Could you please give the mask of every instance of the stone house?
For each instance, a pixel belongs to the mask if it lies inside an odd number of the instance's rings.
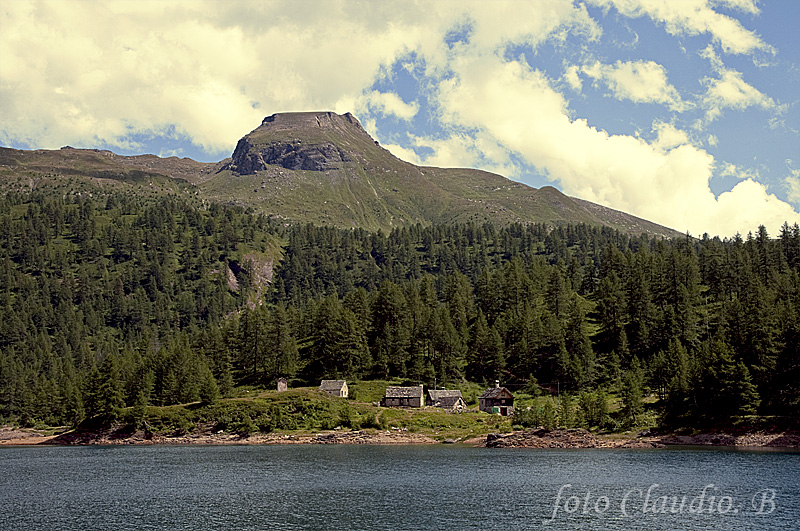
[[[385,407],[410,407],[419,408],[425,406],[425,398],[422,385],[410,387],[397,387],[391,386],[386,388],[385,397],[381,400],[381,405]]]
[[[466,403],[463,398],[460,390],[428,390],[428,405],[441,408],[452,411],[463,411],[467,409]]]
[[[322,380],[319,389],[326,392],[332,396],[344,398],[348,397],[349,390],[347,384],[345,380]]]
[[[514,396],[507,388],[499,386],[497,381],[495,387],[487,389],[479,398],[479,410],[493,414],[499,414],[503,416],[514,415]]]

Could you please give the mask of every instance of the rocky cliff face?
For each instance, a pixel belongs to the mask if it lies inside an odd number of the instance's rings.
[[[345,162],[352,162],[352,158],[344,150],[325,138],[328,134],[338,136],[345,131],[350,135],[369,137],[356,118],[349,113],[343,115],[327,112],[325,113],[303,113],[277,114],[264,118],[260,127],[240,139],[233,154],[229,169],[240,175],[251,175],[272,165],[294,170],[322,171],[339,168]],[[296,135],[318,137],[318,141],[309,142],[298,139],[288,140],[285,132],[291,132]],[[276,134],[283,138],[275,138]]]
[[[233,155],[230,169],[241,175],[251,175],[259,171],[266,169],[268,165],[275,165],[292,170],[301,170],[322,171],[339,167],[344,162],[352,161],[345,152],[329,142],[311,145],[305,145],[299,140],[292,142],[275,142],[262,146],[255,146],[245,136],[238,143]]]

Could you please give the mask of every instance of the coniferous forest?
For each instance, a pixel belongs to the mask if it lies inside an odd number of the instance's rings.
[[[0,198],[0,423],[72,425],[95,415],[111,417],[122,408],[210,401],[233,394],[238,386],[270,387],[281,375],[297,385],[317,385],[321,378],[374,379],[396,378],[432,386],[467,381],[489,384],[497,379],[518,386],[571,393],[612,391],[621,397],[625,414],[633,419],[642,412],[644,396],[655,396],[663,425],[705,426],[752,414],[796,417],[800,412],[800,226],[785,224],[778,234],[768,234],[764,226],[731,238],[687,237],[665,240],[582,225],[559,226],[474,224],[402,227],[387,233],[290,224],[239,208],[175,197],[145,198],[119,193],[65,196],[11,192]]]

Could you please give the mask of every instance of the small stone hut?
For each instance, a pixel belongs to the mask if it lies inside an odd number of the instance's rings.
[[[326,392],[332,396],[344,398],[348,398],[349,390],[347,384],[345,380],[322,380],[319,389]]]
[[[410,387],[397,387],[391,386],[386,388],[385,396],[380,404],[385,407],[408,407],[419,408],[425,406],[425,398],[422,385]]]
[[[499,386],[499,380],[494,387],[486,390],[479,398],[479,410],[493,414],[499,414],[503,416],[514,415],[514,396],[507,388]]]
[[[288,388],[288,383],[286,379],[282,377],[277,380],[277,392],[282,392],[287,390]]]
[[[463,411],[467,409],[466,403],[463,398],[460,390],[428,390],[428,405],[441,408],[452,411]]]

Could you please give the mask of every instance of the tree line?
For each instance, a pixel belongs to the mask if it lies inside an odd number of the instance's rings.
[[[401,227],[388,233],[286,224],[233,206],[205,205],[179,198],[144,199],[121,195],[57,198],[35,194],[7,194],[0,202],[0,416],[54,424],[73,423],[92,415],[112,416],[119,408],[182,403],[230,395],[240,385],[268,386],[281,376],[314,386],[322,378],[398,378],[433,386],[464,380],[491,383],[496,379],[529,389],[619,394],[631,423],[641,414],[644,394],[656,394],[666,423],[702,425],[752,413],[797,416],[800,403],[800,227],[785,224],[775,239],[761,226],[745,237],[660,239],[582,225],[549,226],[473,224]],[[275,259],[270,286],[262,287],[242,258],[253,251]]]

